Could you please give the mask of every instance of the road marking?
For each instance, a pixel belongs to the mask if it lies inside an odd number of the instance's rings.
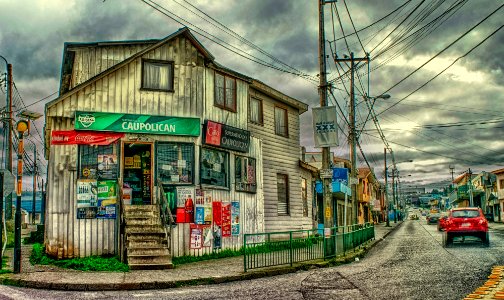
[[[464,300],[475,299],[504,299],[504,294],[503,290],[504,286],[503,276],[504,270],[504,266],[493,266],[491,274],[488,276],[488,280],[480,287],[465,297]]]

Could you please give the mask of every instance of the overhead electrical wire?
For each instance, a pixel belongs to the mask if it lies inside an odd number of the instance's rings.
[[[451,67],[457,62],[468,55],[500,30],[504,27],[504,25],[502,25],[494,31],[483,40],[473,47],[467,52],[464,55],[460,56],[444,69],[438,73],[426,82],[416,89],[407,95],[379,113],[376,115],[380,115],[384,113],[397,105],[412,95],[442,74]],[[411,73],[404,79],[394,85],[386,91],[384,93],[388,92],[389,91],[396,86],[402,82],[407,78],[420,69],[422,67],[420,67]],[[499,9],[502,8],[503,4]]]

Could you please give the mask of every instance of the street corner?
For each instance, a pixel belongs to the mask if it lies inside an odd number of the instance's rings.
[[[503,279],[504,275],[504,266],[493,266],[491,273],[488,277],[488,280],[481,286],[465,297],[464,300],[475,299],[504,299],[504,283]]]

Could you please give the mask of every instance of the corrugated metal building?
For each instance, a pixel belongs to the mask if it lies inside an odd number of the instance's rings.
[[[170,256],[198,255],[223,248],[239,248],[242,244],[242,233],[265,232],[265,218],[273,229],[288,229],[289,219],[277,219],[284,226],[276,227],[272,208],[278,179],[270,174],[271,166],[280,164],[283,158],[273,153],[288,153],[285,175],[289,177],[288,212],[292,221],[312,207],[301,204],[301,170],[299,166],[299,114],[307,110],[306,105],[250,78],[220,66],[213,57],[186,28],[160,40],[65,44],[59,97],[46,105],[46,155],[49,160],[46,221],[46,252],[57,257],[79,257],[124,252],[124,209],[128,204],[135,207],[159,205],[165,192],[171,213],[177,224],[170,234]],[[260,93],[289,112],[289,120],[277,120],[289,127],[289,140],[278,144],[275,151],[269,152],[271,141],[261,132],[274,129],[268,121],[275,116],[264,116],[266,128],[254,128],[250,123],[249,101],[251,93]],[[301,223],[309,227],[311,220],[307,215]],[[263,159],[266,149],[271,159]],[[222,234],[216,238],[216,226]],[[264,183],[273,181],[274,186]]]

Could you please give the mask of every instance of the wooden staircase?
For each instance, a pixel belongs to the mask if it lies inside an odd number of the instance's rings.
[[[125,237],[126,257],[130,269],[164,269],[173,268],[172,260],[168,242],[168,234],[161,222],[159,207],[156,205],[124,205],[124,219],[125,225],[124,229]]]

